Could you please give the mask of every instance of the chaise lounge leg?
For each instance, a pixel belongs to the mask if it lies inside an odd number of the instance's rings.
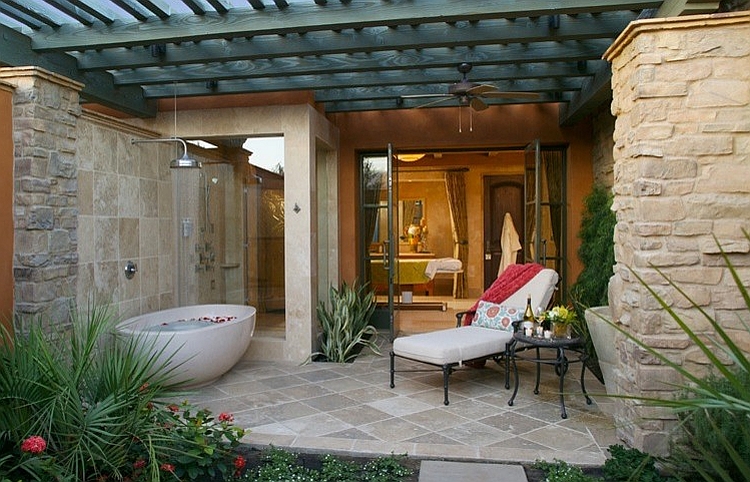
[[[448,397],[449,377],[451,369],[450,365],[445,364],[442,368],[443,372],[444,390],[444,405],[449,405],[449,401]]]
[[[394,388],[395,386],[394,380],[395,368],[395,355],[393,351],[391,351],[390,354],[390,388]]]

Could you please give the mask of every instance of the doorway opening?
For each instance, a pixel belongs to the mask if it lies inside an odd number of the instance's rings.
[[[444,275],[434,278],[429,288],[418,284],[400,287],[402,292],[411,287],[413,304],[418,306],[420,302],[439,302],[437,310],[402,309],[399,315],[400,333],[417,333],[455,325],[455,313],[470,308],[498,275],[502,252],[500,241],[505,214],[510,213],[522,247],[516,253],[516,263],[529,262],[529,232],[537,239],[536,225],[540,226],[541,243],[546,245],[546,251],[538,250],[531,255],[546,255],[543,261],[564,276],[563,267],[565,263],[564,241],[564,164],[557,163],[556,159],[564,160],[565,150],[559,147],[540,149],[556,151],[549,162],[541,162],[541,169],[529,169],[523,147],[513,147],[494,150],[472,150],[429,152],[421,151],[414,161],[397,161],[393,229],[398,240],[397,255],[406,259],[437,258],[456,258],[456,246],[462,246],[469,251],[461,272],[467,288],[461,297],[454,296],[455,276]],[[362,199],[362,227],[360,279],[373,282],[372,262],[380,259],[385,251],[381,244],[387,237],[388,224],[385,220],[385,194],[380,194],[380,198]],[[458,172],[464,178],[467,232],[456,240],[445,174]],[[529,210],[529,194],[542,192],[540,222],[536,224],[536,209]],[[421,232],[416,244],[410,231],[416,225],[413,213],[419,211]],[[538,171],[545,177],[539,190],[529,190],[537,185],[533,179]],[[549,190],[551,185],[557,185],[556,189]]]

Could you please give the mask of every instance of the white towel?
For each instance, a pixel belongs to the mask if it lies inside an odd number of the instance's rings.
[[[429,261],[425,269],[425,276],[432,280],[437,272],[459,272],[462,268],[462,264],[460,260],[455,258],[441,258],[435,259]]]
[[[516,263],[517,253],[521,248],[519,237],[510,214],[506,212],[504,218],[500,241],[502,253],[501,256],[501,262],[499,267],[498,278],[508,266]]]

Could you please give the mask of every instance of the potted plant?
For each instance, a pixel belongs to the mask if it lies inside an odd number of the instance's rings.
[[[545,322],[549,322],[553,338],[572,338],[573,329],[578,319],[576,313],[573,308],[569,308],[559,305],[561,306],[556,306],[544,313],[543,315]]]
[[[369,347],[375,354],[380,354],[376,341],[377,329],[369,323],[376,307],[374,290],[368,289],[367,284],[357,286],[356,282],[350,287],[345,281],[340,288],[330,286],[328,303],[320,301],[317,307],[317,315],[321,326],[320,341],[320,350],[312,354],[311,358],[318,357],[330,362],[343,363],[352,361],[363,347]]]

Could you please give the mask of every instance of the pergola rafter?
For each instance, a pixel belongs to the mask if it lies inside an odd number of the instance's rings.
[[[602,102],[609,68],[600,56],[627,25],[639,16],[654,16],[658,12],[713,11],[719,3],[690,0],[569,0],[565,2],[532,0],[389,0],[5,0],[0,5],[0,64],[11,66],[36,65],[84,83],[81,99],[141,117],[154,116],[156,99],[175,96],[206,96],[308,90],[326,111],[411,108],[416,101],[401,99],[403,95],[444,93],[451,84],[460,80],[455,66],[463,61],[474,64],[469,79],[505,90],[541,93],[538,99],[503,99],[492,103],[525,102],[561,102],[561,122],[574,122]]]

